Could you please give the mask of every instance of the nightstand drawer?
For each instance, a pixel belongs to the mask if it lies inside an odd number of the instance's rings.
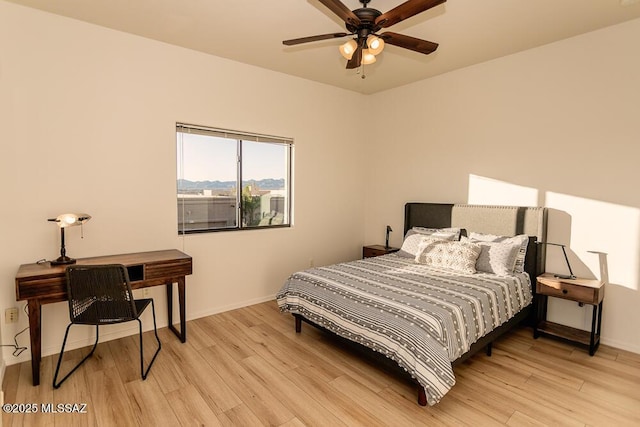
[[[599,299],[598,296],[599,292],[599,288],[591,288],[574,284],[562,282],[558,282],[547,284],[537,280],[536,293],[556,297],[589,304],[597,304]]]
[[[364,248],[363,252],[363,256],[366,257],[372,257],[379,256],[383,255],[387,253],[384,249],[380,250],[381,249],[368,248]]]
[[[363,258],[374,257],[396,252],[400,249],[392,247],[387,247],[380,245],[371,245],[369,246],[364,246],[362,252]]]

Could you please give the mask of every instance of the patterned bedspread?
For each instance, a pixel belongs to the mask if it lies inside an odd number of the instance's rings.
[[[507,321],[532,301],[531,286],[527,273],[504,277],[485,274],[465,275],[431,268],[394,254],[297,272],[290,277],[276,296],[281,311],[299,314],[341,336],[364,345],[392,358],[424,387],[429,405],[436,404],[455,383],[451,362],[466,352],[475,341]]]

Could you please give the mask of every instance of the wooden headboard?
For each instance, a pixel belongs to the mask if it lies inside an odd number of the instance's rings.
[[[547,209],[542,207],[499,206],[462,204],[420,203],[406,203],[405,208],[405,234],[410,228],[418,226],[432,228],[458,227],[467,231],[508,236],[526,234],[530,236],[525,263],[525,269],[530,275],[532,284],[535,284],[535,278],[545,271],[545,245],[537,245],[535,241],[545,241],[547,229]]]

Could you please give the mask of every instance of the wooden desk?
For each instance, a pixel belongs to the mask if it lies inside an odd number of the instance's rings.
[[[161,285],[166,285],[169,327],[184,344],[186,340],[185,279],[186,275],[192,274],[192,257],[177,250],[163,250],[158,251],[106,256],[78,259],[75,265],[116,264],[122,264],[126,266],[129,273],[132,289]],[[39,385],[40,379],[41,343],[41,304],[67,301],[66,275],[66,265],[51,266],[49,262],[39,264],[25,264],[20,266],[15,278],[16,288],[16,297],[17,301],[26,300],[28,305],[31,351],[32,375],[33,385]],[[177,283],[180,318],[180,332],[175,328],[172,321],[173,307],[173,283]]]

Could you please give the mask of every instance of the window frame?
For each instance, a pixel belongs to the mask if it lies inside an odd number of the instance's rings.
[[[177,122],[176,127],[176,198],[178,213],[183,209],[182,224],[178,214],[177,227],[178,235],[199,234],[204,233],[234,231],[256,230],[280,228],[290,228],[293,224],[293,174],[294,142],[292,138],[223,129]],[[213,137],[219,137],[236,141],[236,182],[235,203],[236,225],[227,227],[185,229],[185,216],[184,207],[186,198],[181,198],[179,181],[183,179],[184,164],[180,153],[181,133],[193,133]],[[285,207],[283,215],[286,220],[283,224],[255,225],[243,225],[244,203],[242,194],[244,189],[243,182],[243,169],[242,156],[244,142],[255,143],[280,144],[286,148],[285,198]]]

